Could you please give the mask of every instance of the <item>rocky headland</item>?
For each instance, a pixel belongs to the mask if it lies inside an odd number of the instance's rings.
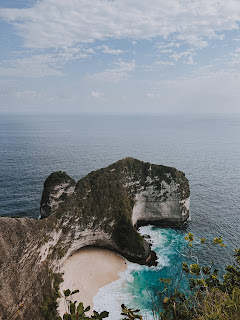
[[[126,158],[107,167],[90,173],[85,177],[76,182],[64,172],[54,172],[45,181],[42,195],[40,212],[41,216],[41,221],[25,218],[0,218],[0,246],[1,250],[0,261],[1,272],[0,277],[0,318],[4,320],[13,319],[56,319],[56,303],[58,287],[62,279],[61,274],[61,267],[66,260],[81,248],[91,246],[109,249],[118,253],[130,261],[148,265],[156,265],[156,256],[149,244],[137,231],[138,226],[150,224],[161,226],[177,227],[182,225],[188,220],[190,192],[188,181],[184,173],[174,168],[147,163],[131,158]]]

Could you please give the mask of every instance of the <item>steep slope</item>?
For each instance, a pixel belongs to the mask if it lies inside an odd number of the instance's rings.
[[[126,158],[107,167],[90,173],[76,183],[66,173],[56,172],[50,175],[45,182],[41,202],[41,220],[0,218],[0,237],[3,254],[0,258],[1,269],[0,284],[2,288],[6,288],[6,295],[2,293],[0,297],[0,318],[8,319],[7,315],[17,310],[19,302],[24,302],[26,307],[21,309],[19,313],[19,319],[32,320],[29,311],[29,307],[35,319],[42,319],[39,309],[42,300],[47,305],[55,299],[55,295],[51,288],[52,282],[50,275],[55,275],[61,271],[61,266],[66,259],[82,247],[93,246],[107,248],[119,253],[131,261],[154,266],[156,262],[156,255],[151,249],[149,244],[139,235],[136,228],[141,225],[149,223],[166,226],[180,226],[187,220],[189,213],[189,198],[190,194],[188,182],[184,174],[176,169],[147,163],[131,158]]]
[[[39,249],[42,235],[39,223],[35,220],[26,218],[2,218],[0,220],[0,271],[0,320],[17,319],[13,316],[18,314],[18,309],[20,308],[19,319],[42,319],[39,307],[43,301],[44,293],[50,293],[52,289],[52,282],[49,276],[48,262],[40,263],[39,258]],[[23,308],[19,307],[23,304]]]

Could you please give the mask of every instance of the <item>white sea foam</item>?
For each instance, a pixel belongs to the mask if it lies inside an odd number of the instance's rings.
[[[168,256],[169,252],[165,246],[165,244],[167,240],[165,236],[163,235],[159,229],[155,229],[151,226],[150,225],[142,227],[141,227],[138,232],[142,235],[149,235],[151,239],[146,239],[148,242],[152,244],[152,250],[153,250],[157,253],[157,258],[158,266],[154,268],[160,269],[165,266],[169,266],[169,261]]]
[[[119,274],[121,278],[107,285],[99,290],[97,295],[93,298],[94,308],[97,312],[105,310],[109,311],[109,319],[115,320],[119,320],[121,312],[121,304],[128,304],[132,297],[130,293],[127,289],[128,283],[134,282],[134,278],[132,273],[135,269],[140,267],[138,265],[133,263],[127,262],[127,267],[126,271]]]
[[[134,282],[134,273],[149,270],[149,267],[136,264],[136,263],[127,262],[127,267],[126,271],[122,272],[119,279],[101,288],[93,299],[94,309],[99,312],[105,310],[109,311],[109,319],[114,320],[119,320],[121,312],[121,303],[134,308],[139,308],[141,305],[136,305],[136,301],[138,297],[134,297],[131,287]],[[152,249],[155,250],[158,256],[158,267],[150,267],[153,269],[160,269],[164,266],[167,266],[169,263],[167,255],[167,252],[164,252],[164,244],[166,240],[159,229],[154,229],[150,226],[145,226],[140,228],[140,234],[145,235],[149,235],[151,239],[147,239],[152,245]],[[144,319],[153,320],[153,318],[151,310],[146,310],[141,308],[141,314],[144,315]],[[141,291],[141,296],[146,299],[149,299],[149,295],[146,289]],[[162,247],[163,251],[158,249]],[[159,256],[159,251],[162,253]]]

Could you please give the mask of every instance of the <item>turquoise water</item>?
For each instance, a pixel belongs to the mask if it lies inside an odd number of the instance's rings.
[[[193,244],[194,248],[192,250],[184,238],[185,234],[185,229],[176,230],[168,228],[157,228],[153,226],[146,226],[139,229],[141,234],[150,236],[153,250],[157,253],[158,259],[158,267],[147,267],[128,262],[126,271],[122,273],[120,279],[102,288],[94,299],[94,307],[97,311],[108,310],[110,313],[109,317],[113,320],[120,320],[119,316],[121,312],[120,306],[123,302],[126,306],[133,308],[140,309],[142,315],[145,320],[155,320],[159,319],[158,312],[161,311],[161,302],[165,297],[170,295],[177,289],[189,297],[189,289],[188,282],[189,278],[195,277],[182,271],[182,263],[186,262],[189,264],[199,262],[202,266],[211,264],[211,259],[204,262],[204,257],[206,254],[219,253],[215,257],[215,262],[218,263],[218,255],[224,255],[228,249],[213,245],[211,236],[206,240],[206,244],[200,245],[200,239],[196,237]],[[167,291],[163,291],[165,286],[160,281],[160,279],[170,279],[171,281]],[[221,274],[224,270],[224,266],[220,266],[219,273]],[[205,255],[202,255],[204,251]]]
[[[158,266],[149,268],[145,267],[141,267],[136,270],[132,271],[133,281],[128,282],[127,289],[131,294],[132,297],[131,302],[132,306],[140,308],[142,313],[151,320],[153,315],[152,311],[157,311],[161,309],[160,302],[164,297],[172,293],[177,288],[181,289],[181,291],[186,292],[188,287],[187,277],[185,275],[182,271],[182,262],[191,260],[183,253],[187,253],[188,246],[184,238],[184,233],[179,230],[156,228],[151,226],[141,227],[141,233],[150,235],[153,246],[153,250],[157,253],[158,259]],[[168,291],[161,294],[164,288],[164,284],[160,283],[160,279],[164,279],[171,279],[171,283],[168,287]]]
[[[153,163],[172,166],[184,171],[190,183],[191,195],[190,213],[192,219],[181,229],[149,229],[156,251],[159,256],[159,264],[158,269],[135,266],[131,266],[125,279],[117,289],[124,294],[119,302],[125,302],[124,295],[132,304],[150,311],[152,299],[157,303],[156,293],[159,289],[159,278],[173,278],[176,285],[181,277],[181,261],[186,261],[188,252],[184,238],[185,233],[192,232],[198,237],[206,237],[211,238],[222,235],[227,248],[208,248],[197,251],[202,264],[211,262],[224,266],[231,262],[234,248],[240,247],[240,143],[240,116],[193,116],[189,115],[155,116],[90,116],[85,115],[71,116],[0,116],[0,215],[10,216],[17,215],[37,218],[43,183],[51,172],[60,170],[65,171],[76,180],[97,169],[129,156]],[[181,278],[181,286],[184,290],[186,279]]]
[[[209,256],[213,252],[218,255],[225,255],[227,248],[217,246],[212,243],[213,238],[207,237],[208,244],[200,244],[200,239],[196,237],[193,243],[193,249],[191,249],[184,238],[185,234],[184,229],[178,230],[167,228],[157,228],[153,226],[140,227],[140,234],[151,236],[152,249],[157,253],[158,259],[158,266],[149,268],[145,266],[141,266],[134,264],[129,264],[128,269],[117,284],[110,286],[110,288],[106,287],[96,299],[96,307],[101,311],[103,304],[110,312],[110,318],[114,320],[118,320],[120,311],[118,307],[122,302],[128,307],[140,309],[144,319],[148,320],[159,319],[158,312],[162,311],[161,306],[161,301],[167,296],[171,295],[177,289],[189,297],[189,287],[188,282],[189,278],[194,278],[194,276],[184,273],[182,269],[182,263],[186,261],[189,265],[192,263],[199,263],[203,266],[209,266],[212,260],[205,261],[204,256],[200,253],[209,251]],[[167,291],[164,291],[164,285],[159,279],[170,279],[171,282],[168,286]],[[117,295],[111,302],[111,307],[108,303],[110,297],[113,291]],[[224,266],[218,265],[220,276],[224,271]],[[215,256],[215,263],[218,264],[217,258]]]

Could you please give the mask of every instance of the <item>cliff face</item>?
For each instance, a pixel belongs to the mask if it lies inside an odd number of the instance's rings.
[[[41,220],[0,218],[1,226],[0,231],[1,247],[5,248],[4,257],[0,257],[0,263],[4,266],[0,283],[3,288],[7,288],[8,300],[4,298],[4,294],[0,295],[0,317],[8,319],[4,314],[14,311],[22,297],[23,302],[34,310],[34,319],[43,319],[39,312],[40,301],[46,300],[45,294],[51,292],[51,280],[48,274],[61,272],[61,265],[68,257],[81,248],[87,246],[96,246],[110,249],[119,253],[131,261],[145,264],[154,265],[156,257],[149,244],[138,234],[136,227],[149,223],[164,226],[180,226],[187,220],[189,213],[189,198],[190,194],[188,182],[184,174],[176,169],[142,162],[131,158],[118,161],[106,168],[92,172],[77,182],[77,183],[64,172],[56,172],[50,175],[45,182],[41,202]],[[19,314],[21,319],[31,319],[25,307]],[[38,288],[33,295],[33,289]]]
[[[71,178],[65,173],[61,172],[54,172],[45,181],[41,200],[40,207],[41,217],[44,218],[48,217],[51,213],[57,209],[58,209],[60,203],[64,201],[67,196],[68,195],[73,193],[75,188],[75,181]]]
[[[39,257],[39,250],[41,239],[41,231],[39,227],[38,221],[32,219],[22,218],[2,218],[0,220],[0,271],[0,319],[4,320],[15,319],[43,319],[41,314],[39,308],[43,301],[45,293],[51,292],[52,282],[49,276],[49,270],[46,262],[40,264]],[[19,307],[24,304],[23,308]],[[18,314],[19,318],[16,317]]]

